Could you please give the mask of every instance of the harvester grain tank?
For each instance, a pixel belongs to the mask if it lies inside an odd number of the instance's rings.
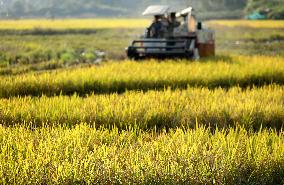
[[[197,23],[193,7],[189,7],[180,11],[171,11],[171,8],[168,6],[164,6],[157,5],[153,6],[149,6],[143,13],[144,16],[155,16],[155,24],[153,23],[150,27],[146,29],[145,34],[138,39],[133,41],[130,46],[126,49],[127,57],[134,59],[151,58],[155,58],[184,57],[192,59],[198,59],[201,57],[207,57],[215,55],[215,34],[213,30],[203,28],[202,22],[198,22]],[[178,24],[171,23],[171,19],[174,19]]]

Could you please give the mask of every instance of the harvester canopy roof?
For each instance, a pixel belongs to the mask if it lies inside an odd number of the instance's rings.
[[[189,14],[192,14],[193,10],[193,8],[191,7],[189,7],[177,13],[177,16],[181,16]]]
[[[163,15],[167,13],[170,7],[165,5],[152,5],[154,6],[149,6],[143,13],[142,15],[147,16],[159,15]]]

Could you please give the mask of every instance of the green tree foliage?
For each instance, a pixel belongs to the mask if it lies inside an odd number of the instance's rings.
[[[246,4],[246,0],[200,0],[197,2],[196,2],[193,0],[189,0],[190,3],[193,4],[195,3],[198,7],[204,10],[210,11],[211,10],[231,10],[242,9],[244,8]]]
[[[284,0],[206,0],[177,0],[173,1],[169,0],[142,0],[144,1],[136,0],[0,0],[0,17],[40,17],[98,17],[133,16],[137,17],[144,8],[152,4],[170,4],[178,9],[188,5],[196,8],[202,18],[238,18],[242,17],[244,12],[249,13],[256,11],[270,9],[269,16],[271,18],[278,19],[284,17]]]
[[[11,17],[56,17],[67,17],[74,16],[78,17],[91,16],[136,16],[146,7],[151,4],[168,4],[173,5],[178,8],[181,8],[187,5],[193,6],[200,11],[211,11],[231,9],[240,9],[244,8],[245,0],[199,0],[201,1],[193,0],[176,0],[178,1],[162,0],[157,1],[155,0],[145,0],[143,1],[135,0],[69,0],[0,0],[0,16],[2,17],[7,16],[7,11]]]
[[[270,1],[264,0],[248,0],[246,11],[248,14],[251,13],[258,11],[258,12],[262,12],[266,14],[267,14],[268,18],[277,19],[284,19],[284,0],[268,0]]]

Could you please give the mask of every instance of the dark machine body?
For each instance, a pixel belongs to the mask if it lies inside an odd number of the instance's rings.
[[[138,39],[133,41],[130,46],[126,49],[126,53],[129,58],[137,60],[147,58],[181,58],[198,59],[201,57],[215,56],[215,46],[214,31],[207,29],[203,29],[201,23],[197,23],[191,7],[185,9],[178,13],[174,12],[178,19],[182,19],[180,25],[174,29],[171,37],[151,38],[148,33],[150,28],[147,29],[145,34]],[[142,15],[152,15],[167,16],[169,7],[165,6],[149,6]]]

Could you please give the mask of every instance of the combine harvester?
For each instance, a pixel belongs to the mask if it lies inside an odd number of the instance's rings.
[[[132,59],[137,60],[147,58],[179,58],[198,59],[201,57],[207,57],[215,55],[215,34],[213,30],[204,29],[201,22],[197,22],[195,16],[194,11],[192,7],[187,8],[179,12],[171,11],[169,6],[150,6],[144,11],[143,16],[154,16],[155,20],[153,24],[148,28],[146,30],[145,34],[138,39],[133,41],[131,45],[126,49],[127,56]]]

